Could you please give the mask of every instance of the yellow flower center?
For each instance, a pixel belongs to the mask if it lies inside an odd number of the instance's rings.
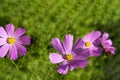
[[[90,47],[91,43],[90,45],[90,42],[85,42],[85,46],[88,47]]]
[[[13,38],[8,38],[7,41],[7,43],[12,44],[16,43],[15,42],[15,39]]]
[[[67,61],[68,59],[68,61],[72,60],[73,56],[71,54],[67,54],[65,57]]]

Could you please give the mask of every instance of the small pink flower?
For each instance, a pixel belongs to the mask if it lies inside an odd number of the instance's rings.
[[[99,47],[95,45],[99,44],[97,42],[99,41],[97,41],[100,36],[101,36],[101,32],[99,31],[93,31],[85,35],[82,39],[84,42],[84,46],[81,48],[85,49],[89,49],[90,56],[100,56],[101,52],[102,54],[102,49]]]
[[[24,33],[25,35],[25,30],[22,28],[17,28],[15,32],[14,31],[14,25],[10,24],[7,24],[5,28],[5,29],[2,27],[0,27],[0,56],[1,58],[5,57],[5,56],[7,53],[8,51],[8,57],[13,60],[17,59],[18,57],[18,52],[19,54],[20,55],[22,56],[25,55],[27,50],[26,49],[23,45],[29,45],[30,43],[30,37],[28,36],[23,36]]]
[[[112,46],[112,42],[111,39],[108,39],[109,35],[109,34],[105,32],[102,37],[103,38],[100,38],[101,45],[103,46],[105,52],[113,54],[115,54],[115,47]]]

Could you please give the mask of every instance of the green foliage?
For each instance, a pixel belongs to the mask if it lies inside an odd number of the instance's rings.
[[[119,59],[120,54],[117,54],[120,50],[119,51],[120,45],[119,46],[120,40],[119,42],[120,33],[119,35],[120,29],[120,22],[119,24],[120,16],[120,0],[0,0],[0,26],[4,26],[8,23],[10,23],[14,24],[16,28],[18,27],[22,27],[26,29],[27,30],[26,34],[31,36],[31,45],[27,47],[28,51],[26,55],[23,57],[19,57],[18,60],[14,61],[10,60],[6,57],[7,58],[0,59],[0,80],[119,80],[120,78],[120,68],[119,70],[120,64],[119,65],[120,59],[120,57]],[[60,38],[62,40],[64,35],[66,34],[70,34],[74,35],[75,39],[82,36],[92,30],[101,30],[102,32],[106,32],[110,33],[110,38],[112,38],[114,46],[117,48],[116,55],[112,57],[103,55],[99,57],[95,58],[93,57],[89,58],[89,62],[88,66],[84,69],[75,69],[73,72],[69,71],[67,75],[61,75],[57,73],[55,69],[59,65],[56,65],[50,64],[48,57],[50,52],[57,52],[51,47],[50,42],[51,38],[56,37]]]

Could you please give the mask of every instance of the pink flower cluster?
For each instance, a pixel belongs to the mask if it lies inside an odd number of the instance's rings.
[[[87,58],[88,59],[91,56],[100,56],[103,52],[106,53],[115,54],[115,48],[116,47],[112,46],[112,41],[113,40],[109,39],[109,34],[105,32],[103,35],[102,35],[100,31],[93,31],[85,35],[81,40],[79,37],[73,45],[73,35],[71,35],[69,34],[64,36],[64,40],[62,43],[58,38],[54,38],[51,40],[51,44],[54,48],[56,50],[60,53],[58,54],[54,53],[50,53],[49,58],[51,63],[55,64],[60,63],[61,63],[57,69],[57,72],[60,74],[67,74],[68,70],[74,70],[76,68],[85,68],[88,62]],[[29,45],[30,43],[30,37],[24,35],[26,31],[22,28],[16,28],[18,29],[14,30],[14,25],[10,24],[7,24],[5,28],[5,30],[1,25],[0,28],[0,58],[2,58],[6,56],[8,52],[8,58],[12,60],[16,60],[18,57],[18,55],[22,56],[26,54],[27,51],[24,45]]]
[[[112,43],[111,39],[108,39],[109,35],[108,33],[104,33],[103,36],[100,31],[93,31],[87,34],[81,39],[80,38],[76,40],[75,44],[73,46],[73,35],[67,34],[69,35],[65,35],[64,40],[62,43],[58,38],[54,38],[51,40],[51,44],[54,48],[56,50],[60,53],[58,54],[54,53],[50,53],[49,57],[50,61],[52,64],[61,63],[57,69],[57,72],[60,74],[67,74],[68,70],[72,70],[71,71],[76,68],[85,68],[88,62],[87,58],[91,56],[100,56],[103,52],[103,51],[107,53],[114,54],[115,54],[115,49],[112,45]]]

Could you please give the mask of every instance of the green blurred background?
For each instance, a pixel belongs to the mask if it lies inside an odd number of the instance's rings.
[[[120,47],[120,0],[0,0],[0,26],[4,26],[8,23],[14,24],[16,28],[18,27],[22,27],[26,29],[27,30],[26,34],[31,36],[31,44],[30,46],[26,46],[28,50],[27,54],[23,57],[19,57],[16,61],[9,60],[7,57],[5,58],[0,59],[0,80],[120,80],[120,53],[119,55]],[[60,38],[62,40],[64,35],[66,34],[70,34],[74,35],[74,39],[81,37],[85,36],[83,35],[93,30],[100,30],[103,34],[103,32],[107,32],[110,34],[110,38],[113,40],[113,44],[116,48],[116,55],[112,56],[107,56],[103,55],[99,57],[93,57],[89,58],[89,63],[85,69],[78,69],[78,68],[73,71],[69,71],[67,75],[61,75],[57,73],[55,69],[59,65],[54,65],[50,63],[48,57],[50,52],[57,52],[51,47],[50,42],[51,38],[56,37]]]

